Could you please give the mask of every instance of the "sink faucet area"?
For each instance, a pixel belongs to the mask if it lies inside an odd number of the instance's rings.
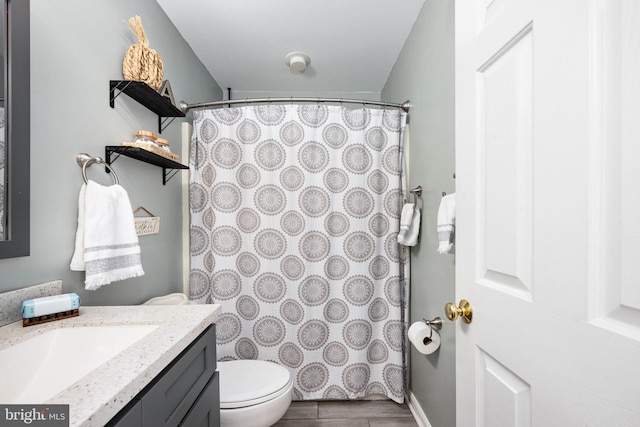
[[[71,426],[103,426],[123,408],[204,331],[221,313],[220,305],[141,305],[137,306],[80,306],[80,316],[23,328],[21,320],[0,327],[0,377],[4,380],[0,392],[0,402],[4,404],[18,403],[39,404],[69,404]]]

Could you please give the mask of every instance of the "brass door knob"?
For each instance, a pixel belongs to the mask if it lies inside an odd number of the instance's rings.
[[[447,318],[451,321],[455,321],[458,317],[462,317],[465,323],[470,324],[472,321],[472,316],[473,312],[472,308],[470,304],[467,300],[463,299],[459,302],[459,306],[457,306],[453,303],[447,303],[445,306],[445,313]]]

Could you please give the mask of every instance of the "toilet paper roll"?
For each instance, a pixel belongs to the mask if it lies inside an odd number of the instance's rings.
[[[441,342],[439,333],[424,322],[422,321],[412,323],[408,331],[408,336],[409,340],[419,352],[426,355],[431,354],[439,348]]]

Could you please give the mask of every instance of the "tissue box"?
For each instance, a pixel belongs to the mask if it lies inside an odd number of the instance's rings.
[[[35,317],[79,309],[80,303],[80,297],[75,293],[64,294],[51,296],[32,299],[23,301],[22,306],[22,315],[23,319],[29,319]]]

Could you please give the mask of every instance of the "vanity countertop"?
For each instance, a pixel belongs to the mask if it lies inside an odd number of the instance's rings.
[[[103,426],[114,416],[212,323],[221,315],[221,306],[217,304],[211,305],[164,305],[116,306],[80,306],[80,316],[24,328],[21,321],[0,327],[0,349],[10,346],[33,336],[61,327],[140,325],[159,325],[156,329],[75,383],[46,402],[52,404],[70,404],[70,426],[77,427]],[[19,369],[19,360],[15,367]],[[28,402],[36,405],[40,402]]]

